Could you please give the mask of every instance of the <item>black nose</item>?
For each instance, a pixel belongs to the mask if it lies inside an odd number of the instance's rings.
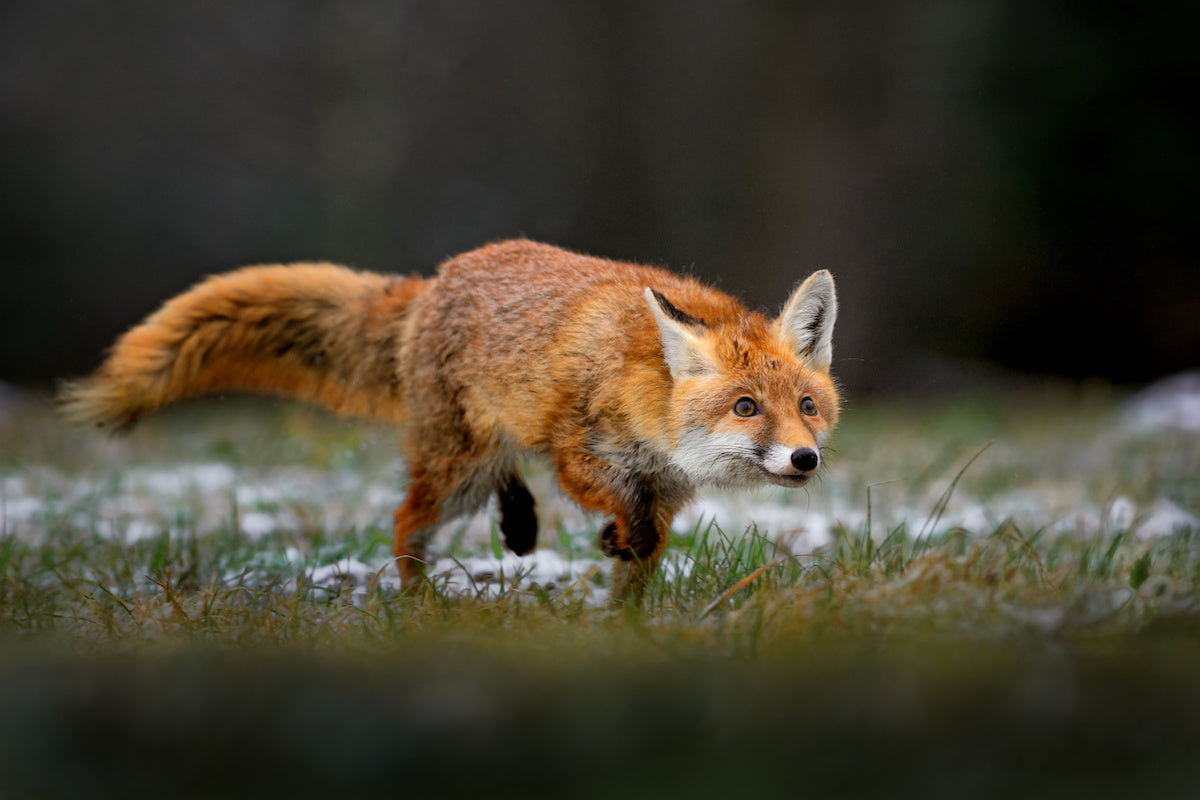
[[[819,455],[815,450],[808,448],[802,448],[794,451],[791,455],[790,459],[792,464],[798,471],[805,472],[810,472],[816,469],[819,464]]]

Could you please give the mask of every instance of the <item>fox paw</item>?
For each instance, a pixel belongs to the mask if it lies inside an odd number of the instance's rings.
[[[519,556],[525,555],[536,548],[537,534],[537,524],[536,517],[531,515],[517,519],[507,516],[503,518],[500,526],[505,545],[510,551]]]
[[[538,526],[534,499],[523,483],[516,479],[499,492],[501,515],[500,527],[506,547],[518,556],[525,555],[536,548]]]
[[[626,543],[621,541],[618,535],[616,521],[608,523],[601,532],[599,538],[599,548],[607,556],[624,561],[645,561],[655,552],[655,541]]]

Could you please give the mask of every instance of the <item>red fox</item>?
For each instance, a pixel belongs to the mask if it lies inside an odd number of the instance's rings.
[[[177,297],[121,337],[93,376],[64,386],[60,401],[69,419],[122,428],[180,398],[227,390],[267,393],[307,400],[339,413],[401,424],[411,480],[405,501],[395,514],[394,552],[405,590],[421,587],[429,539],[439,523],[477,510],[496,492],[505,544],[518,555],[534,549],[537,532],[535,503],[517,469],[519,455],[533,451],[549,456],[563,490],[581,506],[612,518],[599,534],[601,551],[614,558],[612,602],[638,604],[665,548],[673,515],[704,485],[740,486],[763,482],[799,488],[819,470],[823,446],[839,415],[839,392],[829,373],[837,303],[833,279],[827,271],[815,272],[796,289],[777,318],[772,321],[692,278],[653,268],[598,259],[526,240],[495,243],[448,260],[428,279],[361,273],[330,264],[252,266],[209,278]]]

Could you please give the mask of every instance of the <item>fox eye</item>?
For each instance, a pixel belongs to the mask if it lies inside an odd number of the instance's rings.
[[[758,413],[758,408],[755,402],[750,397],[742,397],[735,402],[733,410],[736,415],[742,417],[751,417]]]
[[[800,402],[799,408],[802,414],[810,416],[815,416],[817,413],[817,409],[815,404],[811,397],[805,396]]]

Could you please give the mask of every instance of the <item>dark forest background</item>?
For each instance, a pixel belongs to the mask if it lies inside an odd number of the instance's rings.
[[[37,386],[93,368],[112,337],[204,274],[256,262],[329,259],[372,270],[429,273],[444,258],[495,239],[524,235],[595,254],[688,269],[773,314],[796,281],[819,266],[835,272],[842,299],[834,367],[853,394],[952,388],[973,377],[1015,373],[1136,383],[1200,363],[1200,67],[1197,3],[1052,3],[1027,0],[900,0],[890,3],[686,2],[295,2],[9,2],[0,11],[0,380]]]

